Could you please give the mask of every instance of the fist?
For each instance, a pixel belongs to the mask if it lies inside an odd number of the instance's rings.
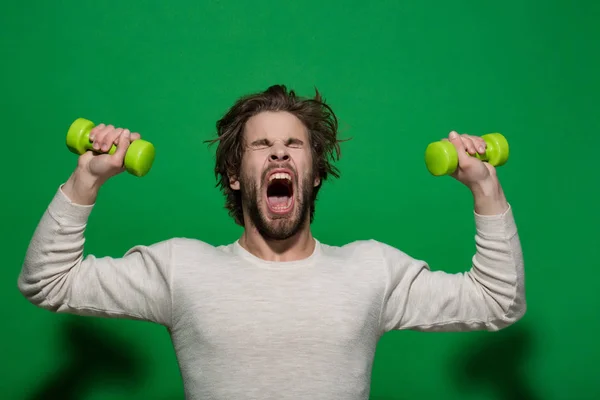
[[[131,133],[130,130],[122,128],[116,128],[112,125],[99,124],[90,131],[89,137],[95,151],[93,152],[87,152],[80,156],[78,166],[96,178],[101,180],[105,180],[124,171],[124,157],[131,142],[141,138],[140,133]],[[114,144],[117,147],[113,154],[107,154]]]
[[[443,139],[451,142],[457,150],[458,158],[458,166],[452,177],[464,184],[471,189],[476,185],[496,177],[496,172],[494,167],[488,163],[482,161],[477,158],[472,156],[478,154],[484,154],[487,146],[485,142],[481,137],[464,134],[459,134],[455,131],[451,131],[447,138]]]

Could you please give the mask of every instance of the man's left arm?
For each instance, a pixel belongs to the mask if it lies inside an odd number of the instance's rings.
[[[387,282],[381,317],[382,330],[409,329],[425,331],[440,331],[499,330],[512,324],[521,318],[526,310],[523,254],[512,209],[506,199],[493,167],[473,158],[463,153],[459,160],[464,166],[453,176],[468,186],[473,196],[474,206],[474,220],[476,228],[475,243],[476,250],[472,260],[471,268],[465,273],[452,274],[441,271],[431,271],[426,262],[413,259],[400,251],[389,246],[384,246],[383,250],[387,274]],[[450,140],[455,142],[457,149],[464,151],[464,141],[451,134]]]

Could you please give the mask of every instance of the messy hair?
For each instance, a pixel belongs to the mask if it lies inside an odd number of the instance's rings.
[[[221,119],[216,122],[217,138],[206,141],[211,145],[218,142],[214,172],[217,180],[217,185],[225,196],[225,207],[238,225],[244,226],[241,194],[230,187],[229,176],[239,177],[244,148],[243,135],[246,123],[251,117],[265,111],[284,111],[293,114],[301,121],[308,131],[313,163],[313,172],[320,178],[321,182],[314,190],[310,206],[310,221],[314,218],[314,205],[319,190],[324,180],[331,176],[339,178],[340,172],[331,162],[340,158],[341,153],[339,143],[342,141],[337,138],[338,130],[338,120],[330,106],[325,102],[316,88],[314,98],[299,97],[293,90],[288,91],[285,85],[273,85],[264,91],[240,97]]]

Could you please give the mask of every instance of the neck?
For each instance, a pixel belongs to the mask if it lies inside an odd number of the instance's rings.
[[[296,235],[284,240],[270,240],[264,237],[258,232],[254,226],[247,226],[239,240],[240,245],[249,252],[257,257],[267,261],[295,261],[304,259],[308,257],[313,253],[316,243],[307,223],[305,228],[301,229]]]

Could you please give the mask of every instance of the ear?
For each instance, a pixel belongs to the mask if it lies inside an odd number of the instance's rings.
[[[316,176],[318,177],[315,177],[314,182],[314,187],[316,187],[320,185],[321,181],[320,177]]]
[[[236,190],[240,190],[240,183],[236,176],[230,175],[229,180],[229,182],[231,189]]]

